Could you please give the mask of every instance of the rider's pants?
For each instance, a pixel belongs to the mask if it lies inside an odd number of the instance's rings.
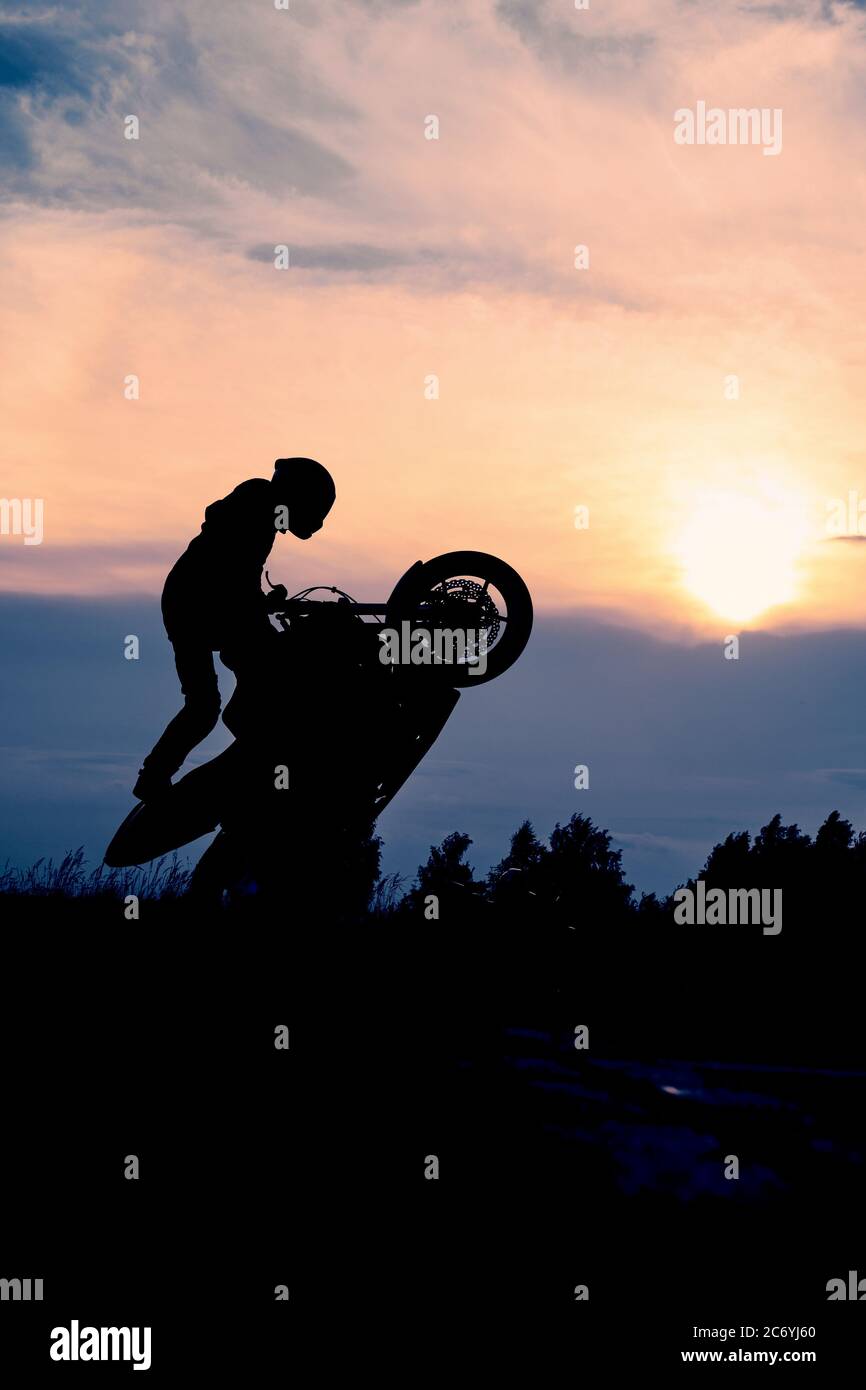
[[[215,728],[220,714],[221,700],[212,649],[195,634],[185,635],[175,634],[172,639],[176,667],[184,699],[184,706],[171,721],[144,763],[146,770],[170,777],[176,773],[192,749]]]

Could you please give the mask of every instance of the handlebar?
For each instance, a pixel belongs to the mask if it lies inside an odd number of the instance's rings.
[[[283,600],[274,607],[270,603],[271,595],[268,595],[269,611],[295,615],[312,613],[320,610],[325,607],[350,607],[352,612],[359,615],[384,617],[387,609],[387,602],[377,603],[368,603],[353,601],[349,604],[345,603],[333,605],[326,600],[299,599]]]

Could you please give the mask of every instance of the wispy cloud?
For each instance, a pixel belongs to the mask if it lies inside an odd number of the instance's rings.
[[[811,163],[850,103],[852,118],[862,105],[864,53],[862,13],[854,7],[809,0],[780,14],[744,4],[731,11],[720,37],[715,6],[644,0],[582,11],[548,0],[486,0],[469,10],[428,0],[294,1],[288,12],[251,0],[218,7],[205,0],[102,3],[98,0],[73,0],[59,7],[2,6],[0,26],[7,56],[0,74],[0,147],[6,199],[85,210],[116,210],[188,226],[234,250],[273,238],[297,244],[298,260],[334,243],[335,222],[344,250],[322,251],[315,268],[325,275],[405,279],[406,267],[431,259],[452,269],[455,283],[498,281],[541,293],[576,293],[570,249],[578,239],[595,243],[594,277],[609,302],[644,305],[652,298],[637,273],[648,236],[658,274],[673,293],[682,235],[717,225],[716,199],[721,197],[726,261],[748,265],[747,212],[756,194],[756,170],[717,156],[713,169],[673,150],[672,110],[702,94],[723,104],[786,105],[786,128]],[[761,202],[771,227],[775,200],[787,234],[802,176],[796,160],[785,160],[792,179],[760,169]],[[715,243],[703,264],[700,291],[706,294],[719,270]],[[442,121],[439,141],[425,141],[422,122],[432,112]],[[857,124],[846,132],[853,168],[863,155]],[[140,140],[123,139],[123,117],[140,118]],[[812,236],[824,222],[820,197],[808,214]]]
[[[434,258],[435,253],[422,250],[411,252],[371,245],[339,243],[331,246],[297,246],[293,244],[290,249],[291,266],[302,269],[321,269],[337,271],[371,273],[388,270],[394,267],[423,263]],[[275,245],[263,244],[249,248],[247,255],[249,259],[266,263],[273,263],[275,255]]]
[[[656,40],[648,27],[635,31],[629,30],[629,17],[618,23],[609,17],[606,28],[600,33],[591,22],[587,24],[589,7],[582,11],[546,0],[497,0],[496,11],[503,21],[514,29],[528,48],[537,53],[545,62],[570,73],[578,73],[594,85],[609,80],[612,72],[633,69],[647,56]]]
[[[338,151],[303,125],[347,120],[352,111],[339,97],[314,84],[297,47],[281,41],[248,0],[234,6],[228,24],[205,0],[192,0],[182,9],[160,0],[146,7],[125,1],[108,7],[90,0],[79,0],[64,7],[28,11],[6,6],[0,13],[0,31],[5,55],[0,74],[2,128],[5,132],[5,196],[70,207],[148,209],[156,216],[202,224],[201,204],[214,210],[244,189],[279,196],[331,196],[352,176],[352,164]],[[249,67],[243,75],[228,59],[237,43],[244,43]],[[124,118],[132,113],[140,122],[140,139],[124,139]],[[258,84],[248,80],[259,63],[265,76]],[[273,10],[265,19],[279,23],[280,16]]]

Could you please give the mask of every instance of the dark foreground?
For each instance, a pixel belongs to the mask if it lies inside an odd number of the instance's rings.
[[[863,1325],[859,1304],[827,1301],[827,1281],[866,1269],[864,1218],[866,1060],[862,1044],[861,975],[847,962],[761,938],[707,938],[531,936],[489,915],[471,928],[421,920],[336,927],[317,919],[198,919],[180,902],[169,912],[111,927],[55,903],[6,912],[2,1001],[5,1134],[1,1177],[6,1200],[1,1276],[43,1278],[44,1303],[2,1303],[3,1356],[64,1377],[131,1374],[130,1367],[54,1366],[47,1358],[50,1328],[70,1321],[153,1326],[153,1379],[209,1383],[215,1367],[236,1364],[253,1385],[297,1372],[302,1347],[313,1349],[320,1370],[373,1372],[412,1383],[431,1358],[492,1371],[522,1343],[533,1349],[542,1379],[551,1338],[565,1332],[571,1368],[667,1370],[694,1348],[815,1350],[822,1371],[857,1365]],[[755,1337],[702,1341],[693,1328],[757,1328]],[[815,1327],[815,1338],[787,1342],[771,1332],[776,1327]],[[139,1179],[123,1177],[128,1155],[140,1158]],[[588,1027],[588,1049],[574,1049],[575,1027]],[[278,1026],[289,1027],[289,1049],[274,1048]],[[739,1157],[740,1178],[723,1176],[730,1155]]]

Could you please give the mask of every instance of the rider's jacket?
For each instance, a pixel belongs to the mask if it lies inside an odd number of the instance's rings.
[[[195,537],[170,571],[162,595],[162,612],[166,629],[172,641],[191,632],[207,638],[213,651],[237,641],[240,635],[252,637],[269,629],[261,586],[262,571],[273,546],[276,533],[269,481],[258,477],[240,483],[229,495],[208,505],[199,536]]]

